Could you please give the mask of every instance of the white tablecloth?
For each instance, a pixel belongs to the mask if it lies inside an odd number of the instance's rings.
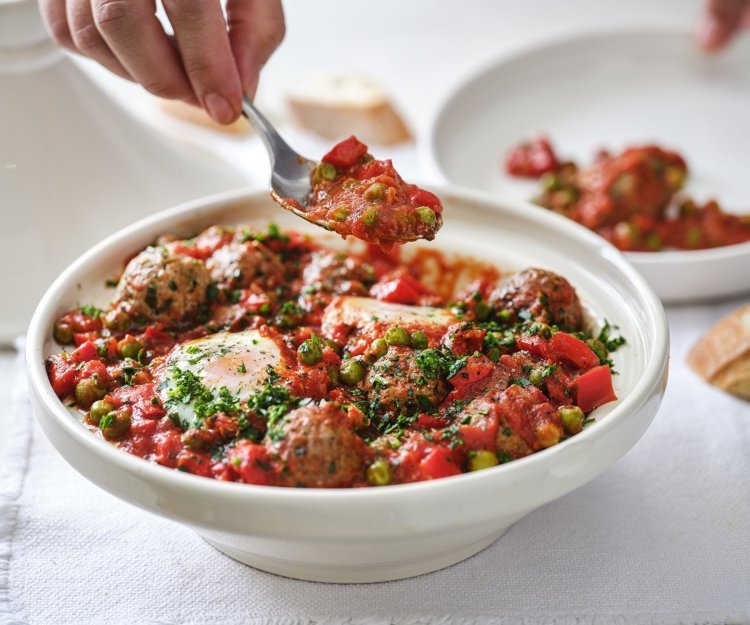
[[[533,625],[750,623],[750,454],[750,406],[702,383],[683,363],[688,347],[714,320],[741,302],[669,310],[672,339],[671,377],[662,409],[642,440],[620,461],[592,483],[520,520],[497,542],[473,558],[435,573],[399,582],[351,586],[300,582],[260,572],[224,557],[189,530],[125,504],[87,482],[61,459],[31,420],[19,362],[12,366],[9,353],[1,356],[5,405],[0,423],[3,439],[0,490],[0,624],[33,625],[44,623],[190,625],[405,624],[409,623]]]

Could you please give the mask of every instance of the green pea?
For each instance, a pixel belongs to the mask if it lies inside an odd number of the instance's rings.
[[[69,325],[58,321],[54,324],[53,333],[54,340],[61,345],[66,345],[72,343],[74,331]]]
[[[130,323],[129,317],[125,312],[118,310],[111,310],[104,315],[103,322],[104,327],[113,332],[123,331],[129,327]]]
[[[652,233],[647,236],[645,243],[649,250],[653,251],[657,251],[661,250],[663,246],[663,242],[660,236],[655,233]]]
[[[383,486],[388,485],[391,481],[392,477],[390,465],[386,459],[377,459],[369,466],[366,472],[366,477],[369,484],[373,486]]]
[[[480,301],[475,304],[474,311],[477,320],[484,321],[488,319],[491,309],[488,303],[484,301]]]
[[[420,331],[416,331],[411,334],[410,340],[411,346],[415,349],[426,349],[428,346],[428,340],[427,336],[424,332]]]
[[[119,346],[120,355],[124,358],[128,358],[134,360],[138,360],[138,356],[143,348],[143,346],[140,342],[136,341],[132,341]]]
[[[431,226],[435,224],[436,220],[436,216],[434,212],[431,208],[425,206],[421,206],[416,209],[416,212],[421,222],[426,225]]]
[[[271,307],[270,303],[267,302],[262,304],[259,308],[258,313],[263,316],[268,316],[271,312]]]
[[[383,356],[387,353],[388,348],[388,344],[385,339],[381,338],[376,338],[371,344],[369,350],[370,354],[375,358],[379,358]]]
[[[329,163],[320,163],[320,175],[325,179],[330,181],[335,180],[338,174],[337,170],[335,166]]]
[[[342,349],[337,343],[332,340],[327,338],[320,339],[324,346],[328,347],[336,353],[340,355],[342,351]]]
[[[89,414],[89,421],[98,426],[103,417],[107,414],[115,410],[115,406],[109,402],[102,400],[97,400],[92,403]]]
[[[530,372],[528,379],[534,386],[541,386],[544,380],[544,373],[543,369],[539,368],[536,368]]]
[[[300,361],[307,365],[314,365],[318,363],[322,360],[322,350],[320,346],[320,341],[316,337],[305,340],[298,348],[297,354]]]
[[[84,408],[89,408],[95,401],[104,397],[106,390],[96,377],[80,380],[75,387],[75,394],[77,406]]]
[[[665,173],[665,179],[668,184],[673,190],[677,190],[681,189],[685,182],[686,178],[686,172],[684,169],[677,166],[667,166]]]
[[[393,346],[408,346],[410,342],[409,334],[405,330],[395,326],[393,326],[386,331],[384,338],[387,344]]]
[[[586,340],[586,343],[598,358],[602,361],[606,360],[608,356],[608,352],[605,345],[597,339],[593,338]]]
[[[362,221],[366,227],[372,227],[376,222],[379,216],[379,210],[376,206],[372,206],[366,210],[362,216]]]
[[[507,321],[511,319],[512,315],[511,311],[506,309],[504,309],[497,312],[496,315],[499,319],[503,321]]]
[[[496,453],[486,450],[481,450],[477,451],[469,452],[468,469],[471,472],[486,469],[497,465],[499,461]]]
[[[361,362],[352,359],[344,361],[341,366],[339,372],[339,377],[342,382],[348,386],[355,386],[365,377],[365,369]]]
[[[370,185],[367,189],[364,194],[365,199],[372,201],[380,200],[384,198],[388,188],[385,184],[377,182]]]
[[[331,214],[332,219],[339,222],[343,222],[347,218],[350,213],[349,207],[345,205],[340,205],[335,208]]]
[[[539,180],[541,185],[544,190],[548,192],[558,190],[561,186],[561,182],[560,178],[556,173],[552,172],[546,172]]]
[[[577,406],[560,406],[558,410],[565,429],[570,434],[575,434],[581,431],[583,426],[584,414],[581,408]]]
[[[115,440],[124,437],[130,428],[131,422],[131,416],[124,410],[120,409],[115,411],[110,412],[102,417],[99,424],[100,429],[104,437],[108,440]]]

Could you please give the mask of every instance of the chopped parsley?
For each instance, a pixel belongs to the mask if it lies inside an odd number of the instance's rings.
[[[102,310],[90,304],[85,306],[80,307],[80,311],[85,315],[91,318],[99,318],[103,314]]]
[[[621,336],[614,336],[612,333],[613,330],[618,330],[620,326],[612,325],[606,319],[604,325],[597,337],[597,338],[606,348],[609,353],[614,352],[622,346],[626,344],[626,339]]]

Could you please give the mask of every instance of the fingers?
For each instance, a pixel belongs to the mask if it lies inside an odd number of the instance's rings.
[[[190,84],[200,103],[218,123],[230,123],[238,117],[241,111],[241,83],[230,45],[226,23],[219,0],[163,0],[163,5],[173,27],[181,59]]]
[[[65,0],[39,0],[40,11],[48,31],[55,42],[67,49],[73,51],[77,51],[70,32],[68,25]]]
[[[708,0],[705,4],[697,26],[696,36],[699,44],[705,51],[716,51],[726,46],[736,32],[741,27],[743,19],[750,4],[747,0]]]
[[[285,34],[284,14],[280,0],[227,0],[227,19],[229,27],[229,35],[234,56],[240,76],[243,91],[249,98],[253,98],[257,89],[259,72],[282,41]]]
[[[126,79],[132,79],[130,75],[106,44],[95,24],[90,0],[67,0],[66,5],[67,26],[76,50],[82,54],[96,61],[114,73]]]
[[[190,102],[194,101],[193,92],[177,51],[167,36],[155,15],[155,8],[153,0],[90,0],[95,24],[98,31],[114,55],[133,79],[150,92],[164,98],[184,100]]]

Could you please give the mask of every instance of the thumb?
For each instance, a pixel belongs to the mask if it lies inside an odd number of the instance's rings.
[[[251,99],[255,96],[260,71],[284,38],[285,32],[284,14],[280,0],[227,0],[227,20],[231,45],[245,95]]]
[[[707,51],[716,51],[726,46],[736,32],[742,25],[743,17],[750,4],[745,0],[708,0],[704,5],[696,30],[696,37],[700,46]]]

